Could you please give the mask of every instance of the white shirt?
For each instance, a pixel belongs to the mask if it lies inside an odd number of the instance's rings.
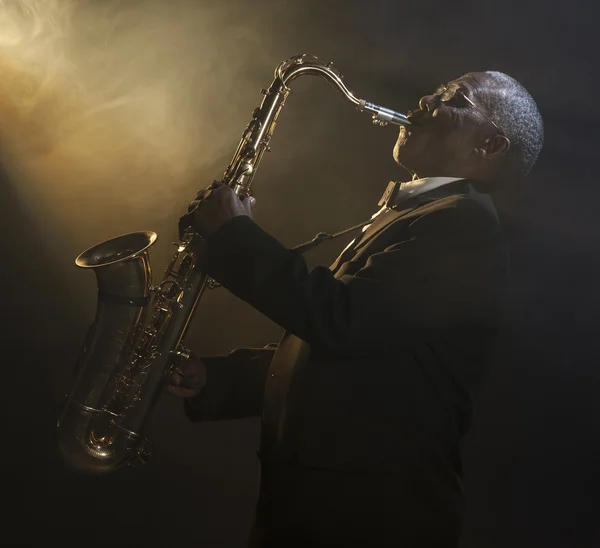
[[[460,180],[465,178],[451,177],[429,177],[406,182],[401,184],[396,202],[397,203],[413,198],[421,194],[435,189],[450,183]],[[377,212],[377,215],[381,212]]]

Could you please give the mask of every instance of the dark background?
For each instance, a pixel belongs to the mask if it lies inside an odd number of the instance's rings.
[[[152,461],[140,469],[127,468],[102,477],[79,476],[65,467],[55,454],[52,437],[56,418],[82,339],[95,311],[95,276],[74,267],[73,258],[92,244],[130,230],[156,230],[161,237],[151,252],[156,280],[160,278],[171,253],[177,219],[197,190],[222,174],[275,66],[291,55],[307,52],[334,62],[355,94],[402,111],[413,108],[420,96],[466,71],[501,70],[520,80],[537,100],[547,128],[545,147],[531,177],[527,201],[515,215],[511,309],[513,320],[480,394],[473,425],[464,445],[468,509],[462,547],[591,547],[600,545],[599,495],[600,485],[600,338],[597,332],[600,226],[596,209],[600,195],[594,163],[598,142],[597,31],[591,2],[580,1],[554,5],[550,2],[348,1],[234,1],[194,3],[194,18],[205,14],[211,22],[193,35],[207,34],[202,44],[184,40],[175,43],[191,72],[190,79],[168,89],[192,89],[185,101],[190,127],[197,121],[205,143],[195,151],[200,161],[193,176],[164,195],[161,183],[110,186],[97,179],[85,187],[30,187],[8,168],[1,179],[1,247],[3,407],[2,450],[4,525],[0,533],[0,545],[99,545],[242,547],[250,526],[258,484],[257,447],[260,425],[256,419],[209,424],[189,424],[182,413],[181,402],[165,394],[154,412],[148,434],[157,447]],[[297,80],[273,140],[273,152],[265,158],[253,185],[258,199],[254,220],[288,245],[297,244],[321,230],[336,231],[369,217],[389,179],[405,177],[390,158],[396,130],[376,128],[322,81],[310,78]],[[204,296],[186,341],[199,354],[224,352],[242,345],[259,346],[279,339],[280,329],[222,289]],[[136,9],[155,12],[154,22],[188,19],[191,2],[135,2]],[[333,242],[310,254],[309,263],[330,264],[344,243]],[[159,195],[159,205],[135,208],[135,200]],[[169,75],[161,60],[143,72]],[[210,59],[210,71],[193,72],[194,62]],[[122,44],[122,56],[131,55],[132,45]]]

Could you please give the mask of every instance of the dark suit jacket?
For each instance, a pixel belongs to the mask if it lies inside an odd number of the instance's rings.
[[[285,499],[308,497],[302,490],[320,473],[331,471],[330,493],[325,489],[317,499],[339,498],[332,506],[350,520],[358,504],[357,520],[365,520],[363,530],[395,528],[393,545],[400,537],[411,546],[437,546],[458,536],[462,494],[459,444],[468,427],[473,399],[498,330],[507,268],[507,252],[497,215],[489,196],[475,189],[477,182],[464,180],[427,192],[376,218],[372,225],[330,269],[318,267],[309,272],[302,256],[287,249],[246,217],[237,217],[221,227],[209,241],[203,267],[213,278],[287,330],[276,349],[240,349],[227,356],[207,359],[208,383],[202,395],[186,404],[188,416],[193,420],[210,420],[263,414],[261,460],[269,466],[263,477],[260,507],[274,515],[298,506],[286,506]],[[414,544],[427,534],[431,544]],[[289,516],[281,514],[273,522],[289,520]],[[382,537],[372,545],[386,545]]]

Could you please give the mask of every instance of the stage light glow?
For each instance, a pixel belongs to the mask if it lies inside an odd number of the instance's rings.
[[[231,153],[254,105],[228,101],[228,95],[249,77],[244,72],[251,51],[255,52],[261,39],[243,29],[243,14],[235,14],[235,3],[194,3],[179,1],[114,2],[51,0],[0,1],[0,138],[3,160],[11,181],[34,218],[56,240],[70,242],[69,256],[96,242],[129,230],[152,229],[165,220],[173,223],[198,190],[220,175],[210,169],[219,157]],[[247,57],[223,63],[230,46],[221,38],[225,26],[236,49],[245,41],[249,44]],[[275,63],[267,59],[269,76]],[[261,89],[259,83],[251,85],[253,90]]]

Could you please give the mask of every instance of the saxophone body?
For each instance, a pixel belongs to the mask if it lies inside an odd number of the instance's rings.
[[[123,235],[100,243],[83,252],[75,261],[77,266],[94,271],[97,279],[98,295],[95,319],[89,329],[75,367],[75,379],[57,423],[57,443],[63,458],[76,470],[92,473],[108,472],[124,465],[145,462],[151,454],[150,444],[144,434],[145,425],[162,390],[166,376],[172,368],[190,356],[182,341],[202,295],[213,283],[201,270],[198,260],[200,236],[188,229],[183,235],[159,285],[153,286],[148,250],[158,238],[155,232],[137,232]],[[316,75],[325,79],[360,111],[370,113],[376,124],[410,125],[404,115],[357,98],[346,88],[341,76],[331,65],[313,56],[302,55],[288,59],[276,68],[273,82],[268,90],[262,90],[264,97],[245,130],[222,180],[241,198],[250,196],[252,181],[263,155],[267,151],[280,113],[291,90],[288,84],[302,75]]]

